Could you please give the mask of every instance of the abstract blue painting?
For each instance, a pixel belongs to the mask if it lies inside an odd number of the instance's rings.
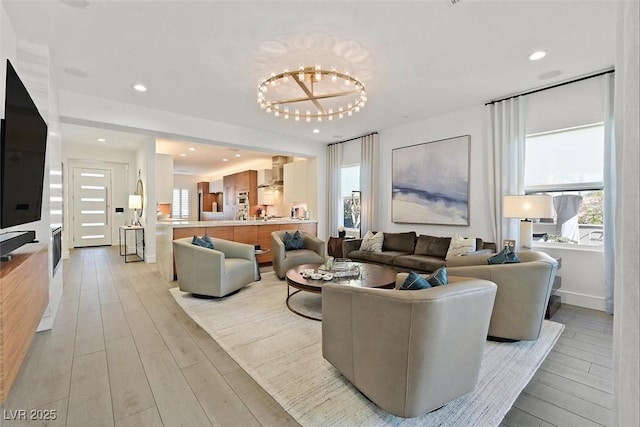
[[[398,223],[413,223],[447,225],[469,225],[469,193],[470,135],[456,137],[394,149],[392,151],[392,221]]]

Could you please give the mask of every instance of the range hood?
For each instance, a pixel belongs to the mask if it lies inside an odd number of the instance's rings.
[[[257,188],[277,188],[283,186],[284,164],[288,163],[290,162],[290,158],[286,156],[272,156],[272,180],[269,182],[261,183]]]

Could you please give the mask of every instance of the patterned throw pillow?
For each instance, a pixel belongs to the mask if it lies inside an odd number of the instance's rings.
[[[472,238],[464,238],[458,234],[452,237],[447,254],[445,260],[453,256],[459,256],[467,254],[476,250],[476,240]]]
[[[382,252],[382,248],[384,240],[384,236],[383,232],[379,232],[375,235],[369,230],[365,235],[361,243],[360,249],[361,251],[376,252]]]
[[[191,243],[195,245],[210,249],[214,249],[214,246],[212,242],[210,243],[208,242],[204,239],[194,235]]]
[[[438,286],[445,286],[448,282],[448,276],[446,267],[441,267],[430,275],[426,277],[424,277],[412,271],[409,274],[399,289],[404,290],[412,290],[425,289]]]
[[[209,237],[206,233],[202,238],[204,241],[211,245],[210,249],[214,249],[214,243],[210,236]]]
[[[286,231],[283,237],[283,242],[285,246],[285,251],[296,250],[304,249],[304,243],[301,234],[297,231],[292,235]]]
[[[511,247],[506,246],[502,251],[493,256],[488,259],[488,264],[504,264],[515,263],[519,263],[522,261],[518,257],[510,248]]]

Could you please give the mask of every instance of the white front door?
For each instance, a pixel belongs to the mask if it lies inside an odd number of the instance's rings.
[[[79,247],[109,245],[112,243],[110,201],[110,193],[111,181],[110,170],[106,169],[74,167],[73,172],[73,247]]]

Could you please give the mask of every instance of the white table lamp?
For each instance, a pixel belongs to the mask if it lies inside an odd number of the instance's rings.
[[[134,195],[129,195],[128,208],[134,210],[135,214],[135,220],[134,225],[140,225],[138,217],[138,209],[142,209],[142,196],[140,195],[132,194]]]
[[[514,195],[512,196],[505,196],[503,202],[503,217],[508,218],[520,218],[520,245],[524,248],[532,248],[532,223],[531,219],[548,218],[553,217],[553,204],[551,195]]]

